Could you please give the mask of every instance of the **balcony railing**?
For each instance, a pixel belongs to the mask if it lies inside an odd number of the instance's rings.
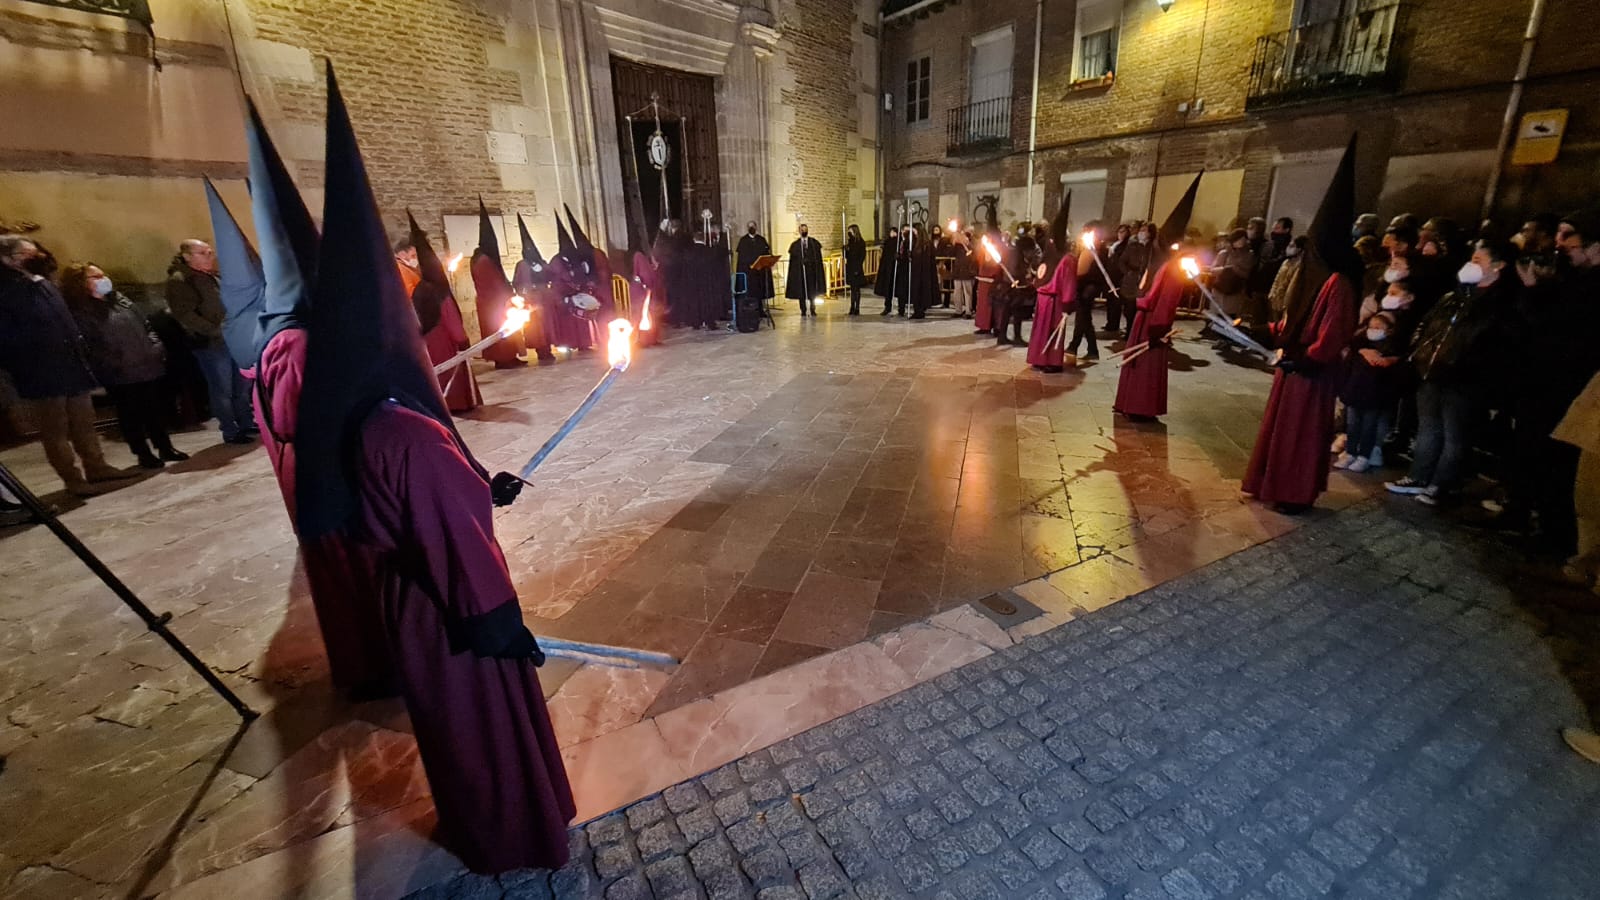
[[[1397,86],[1399,63],[1396,46],[1404,4],[1392,2],[1374,4],[1349,15],[1258,38],[1250,72],[1247,105],[1254,107],[1305,101],[1377,90],[1391,90]]]
[[[953,155],[997,149],[1007,146],[1011,140],[1011,97],[1001,97],[969,104],[949,110],[947,118],[947,152]]]

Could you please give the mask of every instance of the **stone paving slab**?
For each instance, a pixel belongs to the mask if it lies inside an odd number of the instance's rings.
[[[1556,737],[1559,726],[1586,720],[1597,699],[1595,620],[1563,613],[1538,586],[1510,573],[1502,550],[1397,503],[1368,502],[1193,572],[688,781],[573,831],[574,862],[561,872],[458,877],[409,898],[889,898],[1249,898],[1585,898],[1600,884],[1600,769],[1571,755]]]

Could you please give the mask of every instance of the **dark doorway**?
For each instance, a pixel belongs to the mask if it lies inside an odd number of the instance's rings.
[[[657,127],[650,103],[654,95],[661,114],[661,129],[671,149],[671,159],[665,172],[670,217],[681,219],[685,228],[698,232],[702,226],[701,211],[710,208],[714,225],[722,221],[721,193],[714,82],[713,77],[640,63],[613,55],[611,61],[622,175],[625,190],[630,244],[637,244],[642,234],[647,241],[654,241],[662,213],[661,172],[652,165],[648,154],[649,139]]]

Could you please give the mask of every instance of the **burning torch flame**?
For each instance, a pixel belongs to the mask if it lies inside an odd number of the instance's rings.
[[[609,327],[611,333],[608,342],[608,361],[611,367],[618,370],[626,370],[631,362],[631,337],[633,330],[632,325],[624,319],[619,318],[612,321]]]
[[[957,219],[953,218],[947,222],[947,231],[951,232],[955,232],[959,230],[959,223]]]
[[[641,310],[639,329],[642,333],[653,329],[653,323],[650,314],[651,293],[647,291]]]
[[[453,274],[458,268],[464,257],[463,253],[456,253],[449,261],[446,267],[448,272]]]
[[[1183,257],[1180,261],[1180,266],[1185,273],[1192,279],[1196,278],[1199,273],[1199,267],[1193,257]]]
[[[986,234],[981,240],[982,245],[991,258],[996,263],[1002,263],[1002,256],[999,250],[991,241]]]
[[[1179,243],[1175,242],[1171,246],[1171,251],[1179,251],[1180,247]]]
[[[1088,249],[1094,249],[1096,242],[1096,237],[1094,231],[1088,230],[1083,233],[1083,242]]]
[[[507,308],[505,320],[499,331],[502,337],[507,337],[522,330],[529,322],[531,315],[531,311],[522,298],[514,294]]]

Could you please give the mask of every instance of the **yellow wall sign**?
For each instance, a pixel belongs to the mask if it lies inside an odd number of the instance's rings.
[[[1522,116],[1510,162],[1515,165],[1540,165],[1554,162],[1557,158],[1568,118],[1568,109],[1556,109],[1527,112]]]

